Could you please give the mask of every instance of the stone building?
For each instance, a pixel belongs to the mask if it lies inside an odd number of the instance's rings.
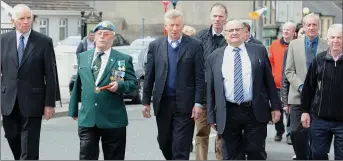
[[[131,41],[141,36],[144,31],[144,36],[159,36],[163,35],[163,21],[164,9],[161,1],[88,1],[89,5],[99,11],[103,11],[103,18],[113,21],[117,27],[117,31],[121,33],[125,38]],[[181,10],[185,16],[185,24],[192,26],[198,31],[204,28],[209,27],[210,23],[210,9],[213,4],[217,2],[214,1],[178,1],[176,9]],[[241,19],[249,22],[248,12],[253,11],[253,1],[217,1],[227,6],[228,12],[228,19]],[[172,4],[169,4],[169,9],[173,8]]]

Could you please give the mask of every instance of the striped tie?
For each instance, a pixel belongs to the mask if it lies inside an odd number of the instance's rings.
[[[101,67],[101,63],[102,63],[101,57],[104,53],[103,52],[101,53],[99,52],[96,54],[97,56],[93,63],[92,73],[93,73],[94,80],[97,80],[98,75]]]
[[[242,73],[242,68],[241,57],[239,53],[240,52],[240,48],[236,47],[233,51],[235,52],[234,59],[234,99],[237,104],[241,104],[244,100],[243,84]]]
[[[25,48],[24,43],[24,37],[22,34],[20,37],[18,51],[18,63],[20,66],[22,59],[22,57],[24,53]]]

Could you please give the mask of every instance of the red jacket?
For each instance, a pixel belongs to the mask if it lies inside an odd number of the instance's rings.
[[[284,53],[287,47],[286,45],[281,43],[279,38],[278,40],[274,40],[270,46],[269,51],[269,58],[272,68],[272,72],[276,86],[279,90],[281,87],[282,71],[283,65]]]

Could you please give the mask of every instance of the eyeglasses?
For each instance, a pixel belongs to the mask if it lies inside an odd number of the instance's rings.
[[[101,37],[102,35],[104,38],[108,38],[109,37],[111,33],[107,32],[97,32],[96,35]]]
[[[223,31],[231,33],[235,31],[238,32],[242,30],[244,28],[237,28],[233,29],[228,29]]]

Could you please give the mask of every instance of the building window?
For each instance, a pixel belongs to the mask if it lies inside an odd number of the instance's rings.
[[[325,19],[323,18],[321,18],[321,27],[320,25],[321,33],[320,31],[321,34],[319,35],[324,36],[324,32],[325,28],[324,30],[324,25],[326,25],[324,22]]]
[[[77,34],[80,35],[81,35],[81,20],[80,18],[77,22],[77,26],[78,26],[77,30]]]
[[[40,19],[39,24],[39,32],[43,34],[48,35],[48,19]]]
[[[332,25],[331,20],[331,18],[327,18],[327,29]]]
[[[64,40],[67,36],[67,19],[61,19],[59,25],[59,40]]]

